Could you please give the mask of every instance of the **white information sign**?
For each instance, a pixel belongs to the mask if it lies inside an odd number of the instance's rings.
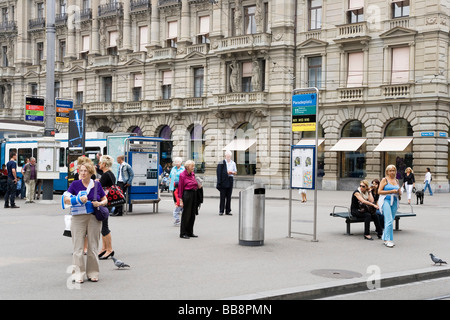
[[[315,185],[315,154],[315,150],[314,146],[293,146],[292,151],[291,176],[291,188],[304,189],[314,189]]]

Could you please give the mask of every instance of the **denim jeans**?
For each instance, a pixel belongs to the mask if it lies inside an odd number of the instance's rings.
[[[431,196],[433,195],[433,193],[431,189],[431,187],[428,181],[425,181],[424,193],[427,189],[427,187],[429,191]]]
[[[382,210],[384,217],[384,230],[382,238],[385,241],[393,241],[393,226],[397,209],[397,199],[394,200],[393,206],[390,205],[390,200],[386,199],[383,204]]]

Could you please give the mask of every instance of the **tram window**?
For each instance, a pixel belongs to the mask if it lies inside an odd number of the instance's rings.
[[[7,159],[6,160],[7,163],[11,158],[12,153],[15,152],[17,153],[17,149],[16,148],[12,148],[10,149],[9,150],[9,154]]]
[[[59,159],[59,167],[65,167],[65,148],[60,148]]]
[[[18,150],[18,155],[17,159],[18,163],[17,163],[19,167],[22,167],[26,162],[27,157],[28,159],[32,157],[32,149],[30,148],[21,148],[19,149]]]
[[[33,157],[37,159],[37,148],[33,148]]]
[[[85,149],[85,153],[86,157],[90,158],[94,163],[94,165],[97,165],[98,161],[97,160],[97,156],[96,158],[97,153],[100,153],[100,148],[98,147],[86,147]]]

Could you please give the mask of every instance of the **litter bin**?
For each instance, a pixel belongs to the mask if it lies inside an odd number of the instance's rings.
[[[260,246],[264,244],[264,230],[265,208],[265,186],[262,184],[254,184],[239,193],[239,244],[246,246]]]

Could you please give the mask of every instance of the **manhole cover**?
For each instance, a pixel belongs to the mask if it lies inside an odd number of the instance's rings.
[[[313,270],[311,273],[315,275],[324,277],[328,278],[343,279],[347,279],[358,278],[362,277],[362,274],[355,272],[347,270],[331,269],[321,269],[317,270]]]

